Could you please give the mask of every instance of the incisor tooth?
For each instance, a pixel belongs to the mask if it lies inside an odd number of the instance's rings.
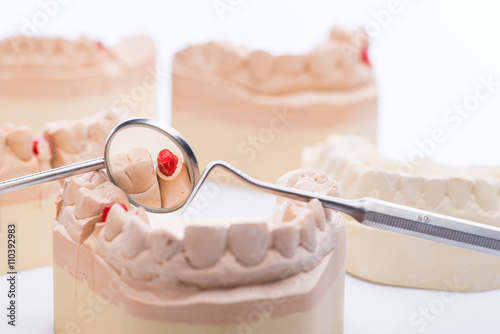
[[[228,247],[238,261],[240,263],[245,266],[253,266],[259,264],[264,259],[271,244],[271,235],[269,232],[267,223],[263,222],[261,223],[244,223],[231,225],[228,230]]]
[[[192,225],[185,228],[184,247],[187,257],[192,266],[199,269],[208,268],[216,264],[220,259],[225,251],[226,245],[227,231],[224,227],[218,226],[196,226]]]

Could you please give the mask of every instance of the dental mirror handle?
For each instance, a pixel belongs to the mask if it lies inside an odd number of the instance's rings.
[[[316,198],[322,203],[324,207],[340,211],[351,216],[363,225],[411,236],[495,255],[500,256],[500,228],[417,209],[370,198],[354,199],[345,199],[318,194],[260,181],[248,176],[233,166],[223,161],[214,161],[208,165],[193,193],[185,204],[188,205],[212,169],[216,167],[222,167],[232,173],[241,180],[250,185],[271,194],[306,202]]]
[[[48,182],[58,180],[75,175],[105,168],[105,162],[103,157],[82,162],[45,171],[21,177],[2,182],[0,182],[0,194],[6,193],[26,188]]]

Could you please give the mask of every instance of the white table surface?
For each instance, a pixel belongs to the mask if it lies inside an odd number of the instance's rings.
[[[401,10],[372,37],[370,56],[374,66],[380,92],[378,145],[383,154],[398,159],[405,158],[418,147],[416,142],[428,137],[435,127],[444,127],[448,136],[447,142],[437,146],[429,159],[454,165],[487,164],[500,165],[500,154],[495,154],[500,137],[498,126],[500,118],[500,86],[455,130],[443,121],[444,114],[457,103],[461,103],[474,92],[481,76],[500,80],[499,4],[494,1],[400,0]],[[285,1],[243,0],[221,20],[213,8],[213,0],[171,1],[72,0],[58,8],[56,13],[37,31],[38,35],[78,36],[83,33],[111,44],[132,33],[143,32],[153,37],[158,47],[158,69],[168,75],[173,52],[191,43],[213,40],[226,40],[253,48],[262,48],[276,54],[305,52],[327,37],[330,27],[335,24],[350,27],[362,26],[367,22],[376,22],[374,13],[389,7],[390,0],[356,0],[352,1],[292,0]],[[444,304],[441,292],[388,287],[369,283],[346,276],[345,334],[371,333],[396,334],[431,333],[500,333],[500,291],[452,295],[453,302]],[[51,267],[44,267],[19,273],[18,327],[13,329],[6,326],[5,311],[0,311],[0,333],[52,333],[53,324]],[[230,188],[218,197],[219,205],[211,204],[209,215],[238,215],[247,208],[272,209],[272,198]],[[31,20],[42,9],[39,0],[0,2],[0,37],[22,32],[26,20]],[[169,120],[170,84],[168,80],[159,86],[160,119]],[[5,310],[7,289],[5,276],[0,276],[0,310]],[[425,321],[423,315],[427,309],[431,314]]]

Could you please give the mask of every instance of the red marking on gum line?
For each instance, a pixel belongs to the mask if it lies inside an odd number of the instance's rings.
[[[168,177],[172,175],[173,175],[176,170],[179,158],[173,153],[169,150],[168,149],[164,149],[159,152],[159,153],[157,157],[157,161],[158,163],[159,169],[162,173]]]
[[[103,210],[102,219],[101,223],[102,222],[105,222],[108,214],[112,206],[113,205],[106,205]],[[117,203],[126,211],[128,211],[128,210],[125,204],[121,203]]]

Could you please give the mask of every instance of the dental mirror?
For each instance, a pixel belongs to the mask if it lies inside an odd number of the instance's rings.
[[[196,157],[185,139],[174,129],[162,123],[153,120],[140,118],[126,121],[118,125],[110,134],[106,143],[104,157],[11,180],[0,183],[0,194],[94,170],[105,169],[111,182],[124,190],[132,204],[143,207],[148,211],[158,213],[172,212],[190,204],[210,173],[216,168],[223,168],[251,186],[271,194],[305,202],[318,198],[324,207],[340,211],[351,216],[360,223],[372,227],[495,255],[500,256],[500,228],[395,204],[371,198],[347,199],[332,197],[273,184],[254,179],[223,160],[209,163],[200,178]]]
[[[184,205],[199,179],[199,169],[196,157],[187,142],[176,130],[161,122],[144,118],[137,118],[125,121],[116,126],[108,136],[105,147],[103,157],[5,181],[0,183],[0,194],[9,192],[95,170],[103,169],[113,183],[124,191],[132,205],[142,207],[147,211],[155,213],[167,213],[177,210]]]

